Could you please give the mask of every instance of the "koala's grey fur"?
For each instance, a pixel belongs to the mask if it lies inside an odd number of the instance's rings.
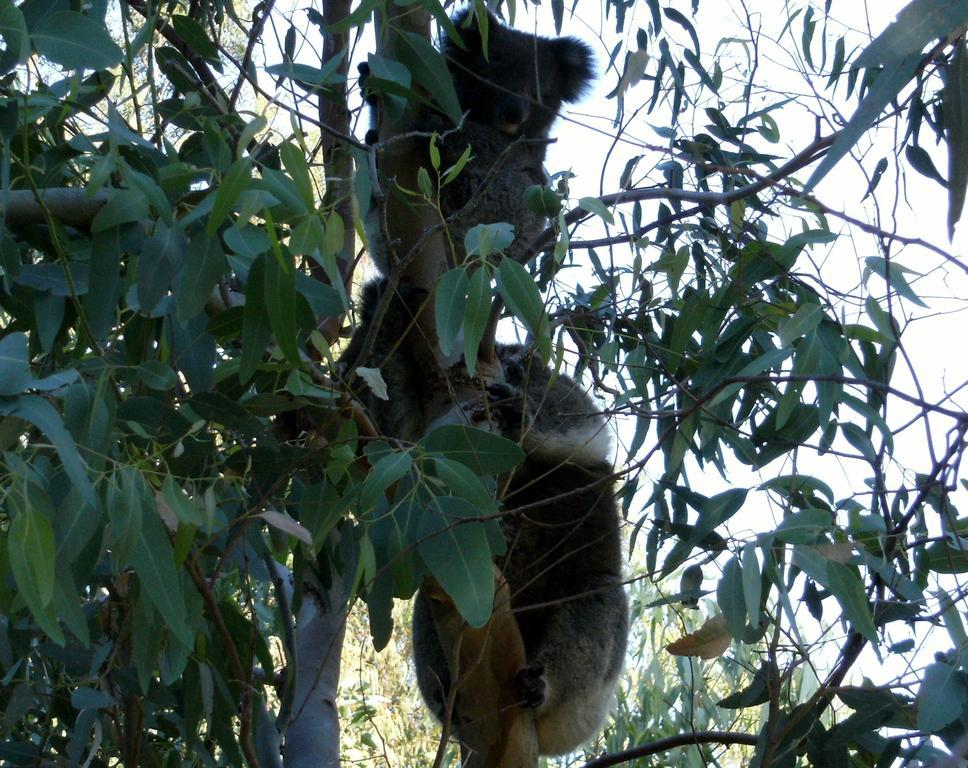
[[[452,18],[466,46],[464,50],[444,36],[441,44],[465,118],[458,131],[441,115],[425,114],[411,129],[423,133],[438,132],[442,170],[451,167],[470,145],[473,157],[457,177],[439,190],[439,207],[453,245],[456,265],[464,262],[464,235],[475,225],[507,221],[514,227],[515,239],[505,254],[521,262],[528,257],[527,244],[545,229],[546,218],[524,206],[525,189],[548,182],[543,167],[550,129],[563,103],[576,101],[587,90],[594,77],[593,56],[589,48],[577,38],[541,38],[503,26],[493,15],[489,15],[488,56],[484,55],[483,42],[469,6]],[[371,254],[383,274],[389,273],[389,255],[378,217],[372,216],[366,221]],[[421,137],[419,151],[430,140]],[[371,113],[374,118],[379,114],[375,107]]]
[[[510,587],[512,606],[525,644],[526,664],[515,680],[522,704],[533,708],[541,754],[561,754],[576,748],[601,726],[623,665],[628,627],[628,607],[621,581],[622,559],[619,515],[612,487],[609,443],[603,418],[580,386],[566,375],[556,376],[525,346],[497,344],[496,351],[506,382],[489,388],[484,409],[504,435],[521,443],[527,458],[509,479],[503,500],[508,511],[501,523],[509,548],[498,564]],[[592,80],[592,57],[586,45],[572,38],[547,39],[511,30],[490,17],[489,56],[485,59],[480,36],[466,8],[453,18],[468,50],[445,40],[442,45],[462,108],[469,113],[460,129],[441,138],[441,168],[454,163],[469,143],[475,156],[455,182],[440,189],[440,204],[460,261],[464,234],[475,224],[505,221],[515,226],[515,240],[506,256],[526,260],[525,245],[545,228],[544,218],[527,210],[522,197],[527,186],[546,183],[543,166],[548,132],[563,103],[577,99]],[[364,286],[360,323],[340,362],[343,369],[358,365],[380,368],[391,399],[383,401],[367,389],[360,396],[379,430],[388,435],[413,442],[428,429],[426,379],[405,336],[426,296],[405,287],[392,299],[367,357],[362,355],[363,340],[374,323],[374,311],[387,284],[385,276]],[[419,592],[414,606],[413,639],[417,679],[423,698],[441,719],[451,680],[424,592]],[[371,253],[385,275],[391,268],[383,240],[371,234]],[[445,131],[444,119],[429,115],[416,129]],[[475,404],[455,404],[454,412],[464,416],[475,411]]]
[[[551,372],[529,349],[514,345],[497,345],[497,353],[505,372],[507,396],[490,403],[490,413],[498,419],[503,435],[520,442],[527,456],[513,475],[503,502],[511,510],[501,521],[509,550],[497,562],[510,588],[512,608],[525,645],[526,664],[514,680],[522,701],[533,708],[540,754],[563,754],[574,749],[600,729],[623,665],[628,627],[628,607],[621,582],[622,558],[619,516],[612,487],[608,440],[604,420],[584,391],[565,374],[552,379]],[[425,594],[418,592],[413,620],[414,655],[418,682],[426,703],[441,719],[451,679]],[[494,387],[490,394],[500,396],[501,387]]]
[[[623,665],[628,627],[628,607],[621,582],[622,558],[619,515],[612,488],[609,442],[604,420],[586,393],[568,375],[553,376],[527,346],[497,344],[496,349],[506,383],[489,388],[487,411],[504,435],[521,443],[527,458],[511,477],[503,502],[511,510],[501,521],[509,550],[497,562],[510,587],[512,607],[525,644],[526,664],[515,680],[522,703],[534,707],[540,753],[567,753],[592,736],[601,725]],[[423,435],[425,396],[413,383],[418,381],[408,343],[396,345],[421,303],[421,295],[405,294],[394,299],[374,341],[372,364],[379,364],[392,399],[363,396],[380,431],[412,442]],[[419,591],[414,607],[413,642],[417,680],[424,699],[438,718],[442,718],[450,684],[448,665],[437,636],[427,597]],[[381,279],[366,286],[360,327],[354,340],[365,335],[384,283]],[[351,344],[341,362],[356,365],[358,350]],[[469,414],[474,408],[461,405],[454,408]]]

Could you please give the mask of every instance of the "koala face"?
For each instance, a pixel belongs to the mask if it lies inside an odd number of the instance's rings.
[[[494,127],[512,136],[545,138],[563,103],[576,101],[589,86],[594,76],[593,54],[586,44],[575,38],[543,38],[504,27],[493,15],[489,15],[489,36],[486,56],[476,19],[471,16],[471,7],[465,7],[452,18],[467,49],[462,49],[449,39],[444,39],[442,46],[461,106],[473,121]]]

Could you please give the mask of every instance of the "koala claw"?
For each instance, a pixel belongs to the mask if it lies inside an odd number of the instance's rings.
[[[486,387],[488,397],[491,402],[498,402],[515,398],[518,394],[515,388],[504,382],[495,382]]]
[[[532,664],[521,669],[515,676],[514,683],[524,706],[530,708],[538,708],[544,703],[546,694],[546,683],[544,677],[545,670],[543,664]]]
[[[488,405],[491,412],[496,415],[504,428],[512,430],[521,426],[525,404],[521,391],[513,386],[502,382],[498,382],[486,386]]]

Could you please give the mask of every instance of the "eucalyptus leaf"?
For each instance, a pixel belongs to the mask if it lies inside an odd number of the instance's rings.
[[[447,357],[454,352],[464,318],[468,289],[470,280],[465,269],[458,268],[447,271],[440,279],[435,289],[435,300],[434,313],[441,352]]]
[[[0,338],[0,396],[6,396],[19,394],[27,388],[31,381],[32,377],[29,366],[27,336],[21,332],[14,332]]]
[[[423,512],[417,530],[418,539],[417,548],[428,569],[452,599],[458,610],[472,627],[482,627],[490,617],[494,599],[494,568],[486,531],[470,504],[456,497],[436,497]]]
[[[107,69],[121,62],[123,53],[104,27],[93,19],[74,11],[62,11],[43,18],[32,30],[31,35],[39,53],[55,63],[69,69]]]
[[[955,668],[947,664],[937,662],[929,665],[925,670],[918,695],[917,724],[918,729],[926,733],[934,733],[955,720],[960,716],[968,699],[968,692],[963,675]]]

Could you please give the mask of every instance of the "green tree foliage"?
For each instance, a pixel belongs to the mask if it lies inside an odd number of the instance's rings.
[[[273,765],[296,716],[296,618],[310,601],[337,617],[364,603],[375,649],[406,636],[393,603],[409,599],[425,574],[435,576],[471,625],[486,623],[493,593],[492,556],[501,550],[499,478],[523,458],[511,440],[470,428],[446,426],[412,445],[381,436],[349,397],[333,363],[352,323],[356,217],[380,191],[372,174],[379,151],[352,138],[360,98],[347,72],[364,54],[355,34],[400,9],[385,0],[285,11],[263,2],[250,11],[227,3],[73,3],[64,0],[0,2],[0,441],[0,762],[12,765]],[[563,174],[525,197],[553,221],[527,263],[461,264],[444,276],[434,312],[441,344],[476,349],[493,306],[530,333],[551,364],[584,375],[617,423],[616,485],[628,525],[635,631],[627,684],[592,765],[612,765],[697,742],[669,764],[710,764],[732,755],[753,766],[892,766],[966,750],[968,521],[954,505],[968,428],[962,380],[922,381],[916,322],[932,314],[951,357],[963,358],[966,260],[938,242],[956,235],[968,181],[968,5],[962,0],[912,0],[887,28],[858,32],[837,22],[838,3],[793,2],[761,15],[747,3],[602,3],[600,64],[613,145],[600,159],[602,189]],[[372,84],[392,107],[430,98],[455,115],[443,60],[416,36],[393,59],[371,58]],[[365,757],[372,706],[359,697],[361,674],[342,703],[348,754]],[[904,233],[926,194],[947,204],[947,230],[934,239]],[[507,246],[508,228],[482,221],[466,248],[474,263]],[[801,90],[788,92],[762,74],[782,50]],[[531,10],[560,28],[569,20],[560,1]],[[411,746],[377,750],[390,765],[411,762]],[[421,0],[416,6],[448,25],[438,0]],[[835,197],[859,179],[862,202]],[[434,198],[429,174],[409,195]],[[408,685],[404,672],[365,682]],[[728,15],[735,36],[712,35]],[[417,725],[399,736],[427,739]]]

